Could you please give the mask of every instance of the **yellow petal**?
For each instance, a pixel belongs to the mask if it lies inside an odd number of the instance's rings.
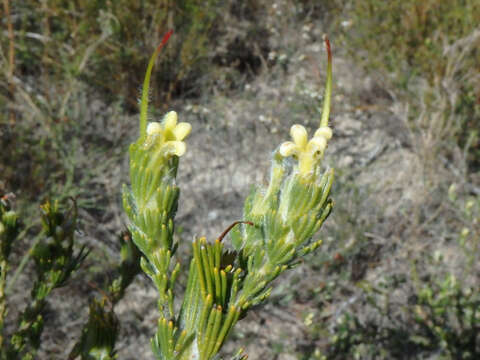
[[[167,113],[164,118],[165,130],[169,130],[173,132],[177,123],[177,118],[178,120],[177,114],[175,111],[171,111]]]
[[[327,142],[325,138],[321,137],[313,137],[309,142],[307,146],[307,152],[313,155],[318,152],[323,153],[327,145]]]
[[[290,132],[291,136],[294,141],[294,143],[300,147],[300,149],[302,149],[306,146],[307,142],[307,132],[305,128],[301,125],[296,124],[291,127],[291,128]]]
[[[321,127],[315,132],[314,137],[322,137],[326,139],[326,140],[330,140],[332,137],[332,130],[330,127],[326,126],[322,127]]]
[[[161,124],[158,122],[150,122],[148,124],[146,132],[147,132],[147,135],[151,135],[160,133],[162,130]]]
[[[288,141],[283,143],[282,143],[279,149],[279,153],[284,157],[287,157],[295,154],[298,152],[297,145],[296,145],[292,142]]]
[[[169,141],[165,143],[165,153],[168,155],[176,155],[180,157],[181,156],[186,152],[186,144],[182,141]]]
[[[178,124],[173,131],[176,140],[182,140],[186,138],[189,134],[190,133],[192,128],[190,124],[185,122],[182,122]]]

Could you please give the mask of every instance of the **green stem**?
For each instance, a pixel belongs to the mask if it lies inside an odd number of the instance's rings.
[[[328,126],[329,115],[330,111],[331,104],[332,82],[332,56],[330,44],[328,37],[324,34],[324,39],[327,51],[328,64],[327,67],[327,77],[325,89],[323,107],[321,120],[320,127]]]
[[[148,66],[143,85],[140,109],[141,109],[140,116],[140,138],[145,138],[146,134],[148,105],[149,89],[150,79],[153,66],[158,55],[161,49],[167,42],[169,38],[173,32],[173,30],[169,30],[164,36],[161,43],[151,57]]]

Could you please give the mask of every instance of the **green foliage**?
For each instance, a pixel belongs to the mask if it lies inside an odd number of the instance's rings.
[[[15,239],[18,234],[20,225],[18,221],[18,216],[15,211],[11,210],[8,200],[8,195],[2,195],[2,198],[0,200],[0,245],[1,243],[0,251],[0,261],[7,261],[11,251],[11,247]]]
[[[7,311],[5,290],[7,282],[8,260],[11,250],[12,245],[18,235],[19,229],[19,223],[17,214],[10,208],[7,195],[0,194],[2,196],[0,200],[0,348],[2,348],[4,341],[3,333],[5,317]]]
[[[463,224],[460,228],[448,250],[437,250],[430,254],[422,253],[413,258],[410,274],[383,275],[377,282],[362,281],[358,284],[364,291],[355,298],[360,304],[356,311],[346,310],[339,314],[331,331],[323,331],[325,324],[320,323],[312,325],[313,330],[329,338],[328,345],[322,355],[326,359],[339,359],[350,358],[361,359],[422,358],[433,354],[440,359],[477,359],[480,354],[480,345],[478,337],[480,326],[480,316],[478,312],[480,304],[480,295],[477,277],[479,255],[478,250],[479,246],[480,202],[478,196],[459,194],[454,184],[450,189],[449,196],[452,207],[457,213],[458,220]]]
[[[118,277],[114,279],[108,289],[108,290],[111,295],[112,304],[116,304],[119,300],[123,298],[125,290],[132,282],[137,274],[141,272],[140,263],[141,256],[140,252],[133,242],[130,234],[126,231],[120,235],[119,240],[121,248],[120,251],[121,257],[121,261],[117,269]]]
[[[331,86],[331,54],[328,39],[326,39],[328,54],[327,82],[324,109],[319,128],[312,139],[308,141],[306,129],[299,125],[293,125],[291,131],[293,142],[285,142],[274,152],[268,188],[256,187],[245,201],[243,220],[236,222],[211,244],[203,237],[192,242],[193,254],[188,271],[187,285],[181,307],[178,314],[174,302],[175,282],[181,269],[180,264],[174,257],[178,245],[174,240],[174,219],[178,204],[179,190],[175,182],[179,161],[186,148],[184,141],[191,128],[189,124],[177,122],[177,115],[173,112],[168,113],[161,123],[153,122],[146,124],[148,101],[147,93],[153,64],[160,48],[152,55],[145,78],[141,107],[139,139],[130,146],[130,188],[124,185],[123,198],[124,208],[130,220],[130,229],[133,240],[143,254],[141,267],[154,283],[158,292],[158,307],[160,315],[156,334],[152,341],[152,348],[156,358],[168,360],[197,358],[203,360],[213,359],[236,323],[252,306],[262,303],[270,294],[273,280],[319,246],[321,241],[312,239],[331,212],[333,203],[329,197],[333,179],[333,170],[321,172],[320,163],[332,131],[328,126]],[[233,251],[225,250],[222,240],[231,229]],[[291,162],[286,158],[293,155],[295,160]],[[168,38],[168,33],[162,42],[162,46]]]
[[[113,309],[106,310],[105,301],[100,302],[93,300],[90,304],[89,319],[82,332],[81,338],[69,355],[69,359],[74,359],[80,355],[82,360],[112,360],[116,358],[114,350],[115,344],[119,329],[119,323]]]
[[[42,207],[42,234],[46,239],[37,243],[32,250],[32,256],[35,263],[36,277],[30,293],[30,300],[24,311],[19,315],[17,330],[11,335],[10,344],[2,347],[0,354],[2,359],[13,359],[20,358],[27,359],[34,358],[35,354],[41,343],[40,338],[43,328],[43,313],[46,303],[46,299],[54,289],[64,286],[73,273],[79,266],[88,254],[84,246],[75,254],[74,249],[74,233],[76,226],[77,211],[75,202],[70,210],[65,212],[59,211],[58,202],[53,203],[47,202]],[[12,236],[16,230],[12,230],[16,225],[16,219],[12,221],[11,210],[2,216],[7,215],[7,221],[2,221],[2,226],[11,229],[5,233]],[[5,244],[11,243],[12,238],[2,237],[2,249],[9,248]],[[6,278],[6,266],[2,266],[2,278]],[[1,304],[6,308],[4,297]],[[7,257],[3,257],[4,263],[7,264]],[[3,292],[4,282],[1,287]],[[2,204],[2,212],[5,205]]]
[[[9,334],[4,334],[4,323],[7,312],[9,294],[7,290],[13,287],[14,276],[7,287],[7,272],[9,268],[9,255],[19,233],[20,225],[17,214],[11,209],[9,195],[2,195],[0,202],[0,270],[0,359],[34,359],[42,341],[41,337],[44,325],[44,313],[48,298],[55,289],[65,286],[74,273],[84,261],[90,251],[84,246],[75,252],[75,232],[77,228],[77,204],[73,202],[71,209],[61,210],[58,202],[47,202],[41,206],[42,214],[42,230],[29,253],[25,255],[25,261],[30,255],[33,259],[35,277],[25,309],[18,314],[16,328]],[[110,282],[102,300],[93,299],[90,304],[89,318],[82,331],[81,337],[70,353],[69,359],[80,357],[85,360],[98,359],[106,360],[115,358],[115,345],[119,329],[119,323],[114,311],[114,305],[123,298],[126,289],[140,271],[140,252],[133,243],[128,232],[124,232],[119,236],[121,261],[115,270],[116,277]]]
[[[475,359],[479,357],[478,334],[480,323],[478,309],[480,302],[478,294],[478,285],[457,277],[452,272],[445,275],[435,274],[420,280],[414,273],[408,281],[415,289],[408,303],[399,304],[403,309],[400,315],[392,315],[395,310],[391,295],[404,280],[399,283],[395,281],[367,289],[366,294],[369,305],[363,309],[375,315],[368,316],[347,312],[339,318],[334,330],[334,334],[330,339],[330,347],[325,355],[330,359],[339,359],[347,357],[358,358],[379,358],[383,359],[400,358],[404,356],[415,357],[435,352],[440,359]],[[430,259],[433,266],[446,268],[444,261]]]
[[[93,299],[90,303],[90,308],[88,320],[83,328],[81,337],[75,345],[69,355],[69,359],[74,359],[80,356],[82,360],[108,360],[116,358],[115,351],[115,346],[118,335],[120,324],[118,319],[114,311],[115,306],[123,297],[127,288],[141,270],[140,265],[140,253],[138,249],[134,244],[129,233],[126,231],[119,236],[121,261],[116,270],[117,277],[112,280],[104,296],[101,300]]]
[[[236,222],[214,242],[201,238],[193,240],[190,266],[179,262],[174,220],[180,193],[176,180],[179,157],[185,151],[182,136],[189,132],[185,125],[171,126],[172,113],[148,132],[147,99],[161,105],[177,95],[198,95],[209,92],[199,84],[229,75],[236,56],[219,59],[231,68],[221,68],[222,75],[212,73],[212,57],[222,45],[217,40],[225,31],[218,25],[229,3],[216,0],[77,1],[49,0],[39,2],[11,1],[14,25],[16,93],[11,94],[5,85],[0,88],[0,107],[18,115],[16,124],[9,123],[5,114],[0,115],[0,173],[29,200],[57,193],[61,204],[72,195],[80,207],[100,209],[96,180],[108,164],[115,164],[125,143],[89,129],[84,120],[92,98],[116,100],[115,106],[136,109],[137,88],[149,52],[157,46],[165,30],[173,28],[176,34],[151,77],[153,90],[143,92],[140,138],[130,147],[131,187],[124,189],[124,202],[132,233],[121,235],[121,260],[111,278],[102,285],[102,296],[91,300],[88,320],[68,358],[114,359],[120,321],[113,310],[141,269],[151,278],[157,290],[160,317],[151,347],[158,358],[188,358],[192,353],[203,359],[214,358],[234,327],[254,305],[262,304],[275,289],[272,281],[322,244],[315,236],[334,205],[329,197],[334,172],[317,172],[309,179],[296,172],[295,163],[307,149],[298,150],[291,162],[274,153],[269,186],[254,188],[246,201],[242,221]],[[309,261],[314,271],[325,271],[326,276],[310,294],[309,301],[320,303],[322,314],[309,316],[307,320],[325,348],[305,351],[304,358],[403,358],[407,357],[478,358],[478,282],[473,277],[477,273],[480,203],[474,193],[452,199],[451,205],[462,222],[453,251],[463,256],[460,274],[441,253],[418,254],[410,274],[382,275],[379,282],[359,281],[371,265],[370,238],[366,233],[365,217],[375,217],[371,209],[358,209],[357,192],[356,178],[351,189],[335,189],[349,195],[338,200],[335,242],[327,240],[320,255]],[[435,142],[425,144],[424,155],[439,164],[437,153],[451,150],[453,141],[464,149],[469,168],[478,169],[480,156],[479,130],[479,5],[473,0],[437,1],[377,1],[349,2],[304,0],[292,2],[300,10],[293,15],[319,19],[345,5],[334,17],[345,21],[348,49],[382,77],[410,107],[407,116],[414,134]],[[22,225],[5,196],[0,201],[0,358],[34,358],[41,341],[46,301],[55,289],[66,284],[87,253],[84,248],[75,252],[76,206],[62,212],[55,203],[44,206],[43,232],[24,260],[31,256],[35,262],[34,286],[16,326],[10,324],[3,333],[7,311],[9,267],[14,267],[9,255],[21,252],[17,236]],[[321,96],[301,84],[302,95],[292,99],[292,107],[304,106],[315,119],[320,112],[317,103]],[[7,69],[8,36],[1,37],[0,68]],[[238,5],[239,13],[264,6],[252,1]],[[187,279],[185,295],[179,299],[180,279]],[[351,281],[364,291],[344,300],[353,293]],[[409,296],[399,301],[394,292],[403,290]],[[337,309],[336,301],[341,302],[339,313],[328,313],[328,307]],[[349,311],[347,306],[352,300],[360,311]],[[223,239],[230,229],[231,244]],[[2,70],[0,80],[10,81]],[[245,359],[240,351],[233,359]],[[278,352],[285,349],[284,344],[277,344]],[[117,117],[101,114],[103,120]],[[19,238],[31,235],[26,229]],[[292,29],[271,29],[287,33]],[[328,106],[321,115],[328,118]],[[22,216],[28,227],[32,221]]]
[[[412,341],[416,342],[425,347],[439,348],[447,358],[476,359],[480,354],[478,350],[477,337],[480,326],[480,322],[477,314],[480,303],[480,298],[478,294],[478,286],[469,284],[462,280],[457,279],[455,275],[449,274],[443,278],[438,278],[427,284],[421,284],[418,290],[418,304],[415,309],[415,320],[422,330],[419,335],[412,337]],[[440,261],[439,265],[443,265]]]

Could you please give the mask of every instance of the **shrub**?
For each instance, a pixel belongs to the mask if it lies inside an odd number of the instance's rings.
[[[152,341],[152,349],[157,359],[214,359],[234,326],[253,306],[263,302],[272,292],[272,283],[280,274],[296,265],[305,256],[318,248],[322,241],[314,238],[333,208],[330,192],[333,181],[333,169],[323,171],[321,164],[332,130],[328,125],[331,98],[332,62],[329,40],[325,39],[328,56],[327,78],[322,116],[318,129],[309,141],[305,127],[297,124],[291,127],[292,141],[284,142],[273,154],[271,176],[268,186],[255,188],[245,201],[243,220],[234,222],[212,244],[204,238],[195,239],[192,244],[192,257],[187,271],[174,256],[179,244],[174,238],[174,219],[178,204],[179,189],[176,183],[176,176],[180,158],[186,151],[185,139],[191,131],[189,123],[177,123],[177,115],[173,111],[166,114],[162,122],[147,122],[150,79],[156,57],[170,36],[170,31],[150,59],[144,82],[140,110],[140,136],[130,147],[130,187],[123,186],[123,205],[130,221],[129,228],[132,235],[124,234],[121,238],[122,260],[117,269],[117,277],[111,282],[103,299],[91,301],[88,322],[84,325],[81,337],[72,350],[68,358],[97,359],[114,359],[119,322],[114,312],[114,305],[123,297],[126,288],[141,269],[151,278],[158,292],[159,317],[157,331]],[[89,253],[84,245],[77,252],[74,245],[78,205],[73,200],[73,206],[65,211],[60,210],[58,202],[46,202],[42,207],[42,239],[33,245],[31,254],[35,264],[35,279],[26,308],[19,316],[17,330],[7,336],[0,332],[0,339],[5,344],[0,351],[0,359],[33,359],[40,347],[46,300],[53,290],[64,285]],[[6,308],[5,291],[10,250],[18,233],[18,219],[3,196],[0,205],[0,231],[1,241],[0,266],[0,330],[3,330]],[[186,289],[179,309],[175,301],[177,291],[174,286],[181,271],[188,273]],[[232,248],[227,249],[223,240],[230,231]],[[233,359],[247,359],[240,352]]]
[[[255,188],[245,202],[243,220],[234,223],[211,244],[204,238],[194,240],[192,246],[193,256],[188,267],[188,281],[180,310],[176,310],[174,285],[181,268],[174,255],[179,244],[174,241],[174,218],[177,208],[179,189],[175,181],[180,158],[186,151],[184,140],[191,130],[189,123],[178,123],[175,111],[167,113],[162,122],[147,122],[148,92],[151,72],[156,56],[169,37],[169,32],[150,61],[144,83],[140,119],[140,137],[130,147],[130,188],[124,186],[123,198],[124,206],[130,220],[130,229],[133,240],[144,255],[141,262],[142,269],[152,280],[158,291],[158,307],[160,315],[156,334],[152,340],[152,347],[157,359],[212,359],[217,354],[234,325],[251,307],[264,301],[271,293],[273,280],[322,243],[312,239],[330,213],[333,205],[329,195],[333,179],[333,170],[321,173],[320,162],[332,132],[328,125],[331,90],[331,59],[330,46],[327,39],[328,61],[328,72],[323,111],[320,126],[312,139],[308,141],[306,129],[299,124],[291,127],[292,142],[284,142],[273,154],[271,176],[268,188]],[[230,229],[233,249],[227,251],[222,240]],[[295,157],[293,163],[286,159],[291,156]]]

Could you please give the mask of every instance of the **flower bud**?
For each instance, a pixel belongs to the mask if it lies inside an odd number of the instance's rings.
[[[158,122],[150,122],[147,126],[147,135],[152,135],[156,134],[161,133],[162,129],[161,124]]]
[[[326,140],[330,140],[332,137],[332,130],[330,127],[326,126],[323,126],[316,130],[314,137],[322,137],[326,139]]]
[[[284,157],[287,157],[296,154],[297,150],[297,146],[292,142],[289,141],[282,143],[279,150],[280,154]]]
[[[302,125],[296,124],[291,127],[291,129],[290,134],[296,145],[302,148],[306,145],[307,141],[307,133],[306,129]]]

